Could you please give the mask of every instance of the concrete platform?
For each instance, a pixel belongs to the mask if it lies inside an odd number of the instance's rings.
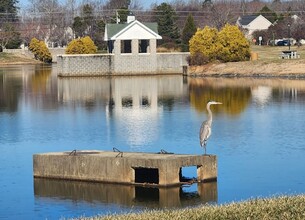
[[[198,182],[215,181],[217,178],[217,159],[215,155],[193,155],[171,154],[118,152],[104,151],[75,151],[73,152],[60,152],[40,154],[33,155],[33,161],[34,177],[50,178],[55,179],[79,180],[86,181],[114,183],[131,184],[148,184],[160,186],[168,186],[181,184],[181,167],[197,166],[197,178]]]

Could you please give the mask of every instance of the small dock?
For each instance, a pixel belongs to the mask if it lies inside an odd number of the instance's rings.
[[[181,171],[182,167],[197,166],[197,182],[217,181],[217,157],[214,155],[193,155],[181,154],[155,153],[114,152],[110,151],[99,151],[93,150],[91,151],[83,151],[61,152],[38,154],[33,155],[33,175],[37,178],[63,179],[68,180],[79,180],[84,181],[141,185],[171,186],[183,184]]]

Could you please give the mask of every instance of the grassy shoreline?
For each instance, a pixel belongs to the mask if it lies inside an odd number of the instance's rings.
[[[153,220],[164,219],[162,220],[185,219],[189,220],[202,219],[206,220],[239,219],[253,220],[260,219],[270,220],[273,219],[291,219],[298,220],[305,219],[305,195],[295,195],[291,196],[283,196],[268,198],[251,199],[247,201],[222,205],[218,205],[202,206],[194,208],[189,208],[173,210],[145,211],[141,213],[132,213],[121,215],[98,216],[87,218],[81,217],[77,219],[83,220],[142,220],[146,219]]]
[[[41,63],[41,62],[27,56],[22,54],[14,54],[2,52],[0,54],[0,66],[11,65],[29,64],[36,64]]]
[[[258,54],[258,60],[238,62],[219,63],[219,62],[210,63],[202,66],[190,66],[188,71],[190,76],[202,76],[225,77],[270,77],[293,78],[305,78],[305,46],[298,47],[294,46],[290,49],[297,51],[301,58],[295,59],[280,59],[279,56],[282,50],[289,50],[285,47],[257,46],[252,46],[251,51]]]

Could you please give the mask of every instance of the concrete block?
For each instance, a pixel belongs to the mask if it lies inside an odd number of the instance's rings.
[[[130,184],[148,184],[164,186],[180,185],[180,171],[181,167],[192,166],[197,166],[198,181],[209,181],[217,179],[217,161],[215,155],[192,155],[170,154],[137,153],[125,152],[120,156],[118,152],[100,151],[80,151],[76,152],[62,152],[39,154],[33,155],[33,163],[34,177],[58,179],[76,180],[102,182]]]

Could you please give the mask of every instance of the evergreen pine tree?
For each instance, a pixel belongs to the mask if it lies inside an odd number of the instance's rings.
[[[175,45],[175,46],[181,42],[180,38],[180,34],[178,30],[178,26],[176,24],[176,14],[175,10],[170,6],[172,5],[165,3],[160,4],[162,5],[157,6],[154,10],[156,22],[158,23],[158,31],[159,35],[161,35],[163,39],[159,42],[165,46],[171,46]]]
[[[0,3],[0,15],[1,21],[0,25],[1,25],[6,21],[17,21],[17,13],[18,9],[17,5],[19,1],[17,0],[1,0]]]
[[[17,4],[18,4],[18,0],[1,0],[0,3],[0,30],[2,30],[0,33],[0,48],[2,49],[7,47],[8,44],[10,48],[17,48],[19,47],[21,42],[20,37],[20,33],[17,32],[14,26],[14,22],[18,21],[17,14],[18,9]]]
[[[187,18],[186,22],[183,29],[181,38],[182,42],[182,51],[189,51],[189,41],[196,32],[197,29],[195,24],[193,16],[190,13]]]
[[[278,18],[276,13],[270,9],[265,5],[259,12],[258,14],[260,14],[264,16],[266,18],[272,23],[274,23]]]

